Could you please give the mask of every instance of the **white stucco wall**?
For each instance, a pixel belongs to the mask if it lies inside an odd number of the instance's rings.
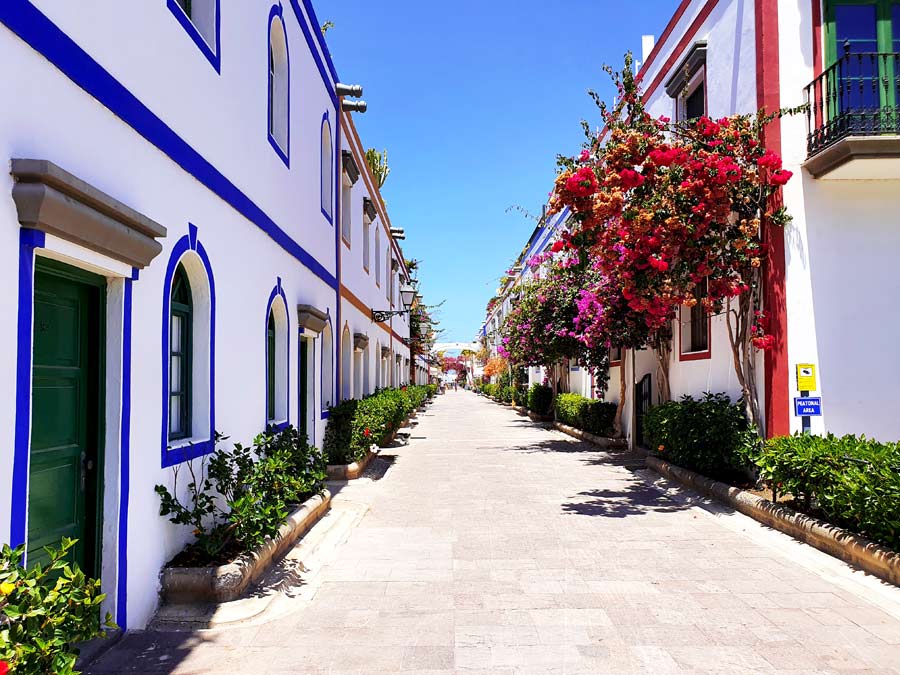
[[[236,441],[249,442],[265,425],[265,309],[278,277],[287,298],[291,349],[288,354],[290,423],[298,424],[298,371],[297,304],[311,304],[336,317],[337,291],[217,194],[210,190],[11,32],[0,25],[0,58],[7,67],[7,90],[15,92],[15,104],[6,106],[0,118],[0,156],[48,159],[168,228],[162,252],[133,284],[133,320],[127,609],[129,629],[143,626],[156,608],[158,570],[190,539],[190,532],[161,518],[154,484],[173,485],[173,470],[161,468],[161,329],[165,271],[173,247],[193,223],[212,263],[216,296],[216,427]],[[141,30],[123,30],[121,8],[110,0],[97,0],[89,5],[43,1],[34,3],[237,188],[332,275],[335,271],[335,230],[320,212],[320,123],[326,111],[333,122],[337,113],[289,3],[283,7],[291,60],[291,126],[290,169],[275,153],[266,137],[268,4],[224,3],[221,21],[221,74],[217,74],[163,3],[145,1],[129,4],[128,22]],[[10,291],[0,303],[0,314],[11,327],[16,323],[19,225],[11,197],[12,181],[7,173],[0,180],[0,279]],[[118,601],[115,584],[118,503],[108,497],[117,494],[118,445],[107,440],[107,476],[103,550],[103,584],[112,609]],[[3,332],[0,366],[5,442],[0,443],[0,466],[13,466],[16,354],[15,330]],[[63,245],[67,262],[105,272],[111,279],[123,271],[120,263]],[[319,386],[315,386],[313,441],[321,445],[325,422],[319,418]],[[9,539],[9,501],[0,504],[0,541]],[[10,494],[10,471],[0,473],[0,489]],[[314,373],[320,374],[320,351],[317,343]],[[108,412],[118,409],[118,400],[110,400]],[[117,302],[111,289],[109,308]],[[110,345],[121,337],[110,334]],[[108,362],[108,375],[117,362]]]

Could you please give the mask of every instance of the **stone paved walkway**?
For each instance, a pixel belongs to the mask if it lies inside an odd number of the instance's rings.
[[[662,483],[631,458],[604,454],[557,432],[539,428],[510,410],[463,392],[445,394],[419,418],[408,445],[398,449],[389,471],[377,480],[363,480],[335,494],[334,509],[351,502],[368,506],[364,516],[308,583],[312,600],[296,599],[296,607],[264,623],[190,633],[132,633],[95,665],[92,673],[249,673],[270,675],[307,672],[532,673],[720,672],[725,673],[871,672],[900,673],[900,590],[883,584],[823,554],[719,506],[705,504]]]

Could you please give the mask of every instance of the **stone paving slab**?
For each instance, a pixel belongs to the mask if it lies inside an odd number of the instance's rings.
[[[365,515],[312,579],[304,579],[315,595],[288,611],[261,625],[181,633],[131,633],[96,663],[90,673],[150,673],[207,674],[242,672],[276,675],[291,673],[623,673],[900,673],[900,591],[809,547],[639,469],[639,457],[601,451],[466,392],[450,392],[419,416],[408,445],[392,448],[383,467],[335,493],[333,507],[366,505]]]

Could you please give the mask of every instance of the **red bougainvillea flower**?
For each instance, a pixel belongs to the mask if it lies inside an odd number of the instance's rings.
[[[583,149],[579,157],[579,161],[583,162],[587,162],[590,158],[590,154],[588,150],[587,149]]]
[[[0,675],[6,675],[9,671],[9,664],[5,661],[0,661]]]
[[[566,180],[566,189],[577,197],[587,197],[595,193],[599,186],[596,176],[591,167],[586,166],[579,169]]]
[[[645,179],[643,175],[631,169],[623,169],[620,173],[620,177],[623,188],[628,189],[638,187],[644,183]]]
[[[565,248],[565,242],[561,240],[557,240],[551,247],[551,251],[554,253],[558,253]]]
[[[767,151],[758,159],[757,163],[760,168],[765,168],[774,171],[780,170],[782,167],[782,162],[781,158],[778,154],[771,151]]]
[[[793,175],[791,171],[780,169],[771,174],[769,178],[769,183],[776,186],[783,186],[788,182]]]
[[[775,335],[767,334],[752,338],[751,342],[756,349],[765,351],[773,348],[775,344]]]

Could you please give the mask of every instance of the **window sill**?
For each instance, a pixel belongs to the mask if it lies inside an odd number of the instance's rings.
[[[321,212],[324,217],[325,217],[329,224],[333,226],[334,224],[332,215],[324,208],[320,207]]]
[[[345,238],[342,233],[341,239],[343,243],[348,249],[348,250],[351,249],[351,245],[350,241],[346,238]]]
[[[173,445],[168,446],[163,457],[162,467],[166,467],[173,466],[210,453],[214,451],[215,447],[215,441],[211,438],[205,439],[180,439],[175,441]]]
[[[705,350],[707,351],[680,353],[679,356],[679,361],[685,361],[706,360],[711,358],[711,350]]]
[[[266,424],[267,430],[271,430],[277,432],[283,431],[285,429],[289,426],[289,420],[275,421],[268,420]]]

